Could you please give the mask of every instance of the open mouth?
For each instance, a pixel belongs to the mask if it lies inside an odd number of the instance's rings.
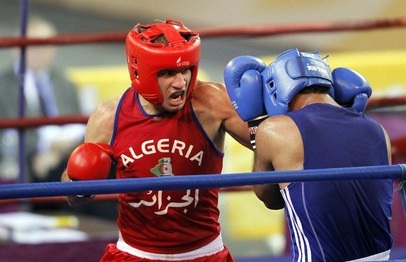
[[[172,93],[169,98],[170,98],[171,102],[177,102],[182,101],[185,95],[185,92],[183,91],[179,91]]]

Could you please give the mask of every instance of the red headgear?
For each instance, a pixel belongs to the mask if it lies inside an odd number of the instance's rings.
[[[192,75],[189,87],[188,98],[191,96],[197,79],[198,67],[200,56],[200,39],[198,34],[185,27],[181,22],[174,20],[166,20],[162,22],[147,25],[137,24],[128,34],[126,40],[127,63],[133,87],[147,100],[154,105],[161,105],[163,101],[163,97],[158,84],[158,72],[169,69],[174,70],[185,69],[190,68]],[[165,41],[153,41],[163,36]]]

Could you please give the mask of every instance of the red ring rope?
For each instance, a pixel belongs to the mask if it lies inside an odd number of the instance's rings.
[[[60,125],[74,123],[87,123],[88,116],[78,115],[62,115],[64,116],[52,117],[30,117],[18,118],[0,119],[0,129],[7,128],[18,128],[20,129],[37,127],[45,125]],[[387,106],[406,105],[406,96],[401,97],[385,98],[371,98],[368,102],[367,110]]]
[[[219,37],[244,36],[256,37],[297,33],[325,32],[344,31],[367,30],[372,30],[382,28],[406,27],[406,17],[400,17],[402,18],[376,20],[344,22],[338,23],[324,22],[298,23],[272,26],[271,25],[240,27],[205,29],[196,30],[202,38]],[[0,48],[31,45],[65,45],[78,44],[118,42],[124,42],[128,32],[107,32],[109,33],[89,34],[59,35],[55,37],[44,38],[6,37],[0,38]]]
[[[41,126],[46,125],[58,125],[74,123],[87,123],[88,117],[80,115],[62,115],[64,116],[52,117],[30,117],[18,118],[0,119],[0,129],[7,128],[32,128]]]

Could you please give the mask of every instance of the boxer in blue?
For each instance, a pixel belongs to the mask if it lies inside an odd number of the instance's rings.
[[[354,71],[346,68],[338,68],[331,71],[329,65],[320,56],[318,52],[310,53],[301,52],[296,49],[290,49],[279,55],[274,62],[267,66],[257,58],[249,56],[236,57],[228,63],[225,69],[225,83],[235,109],[243,120],[248,121],[263,115],[269,116],[257,126],[255,137],[256,144],[254,164],[254,172],[278,170],[295,170],[384,165],[391,164],[391,154],[390,143],[387,133],[381,125],[367,117],[363,112],[372,90],[365,78]],[[393,240],[390,231],[391,208],[393,195],[393,181],[389,179],[349,180],[299,182],[259,185],[253,187],[258,198],[270,209],[284,209],[290,232],[292,261],[372,261],[389,259]]]

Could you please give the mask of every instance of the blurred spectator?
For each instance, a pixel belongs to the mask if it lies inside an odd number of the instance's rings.
[[[53,65],[56,50],[55,46],[33,46],[26,49],[26,69],[24,77],[25,116],[30,117],[81,114],[78,92],[74,84],[65,77],[64,72]],[[25,145],[26,153],[24,160],[26,165],[24,177],[24,182],[59,181],[59,165],[64,166],[72,149],[82,142],[84,134],[84,124],[68,124],[60,126],[51,125],[25,130]],[[0,74],[0,118],[15,118],[19,116],[19,73],[20,49],[13,49],[12,53],[14,61],[13,66]],[[0,140],[0,181],[7,183],[17,181],[19,176],[18,159],[18,137],[16,129],[2,129]],[[56,29],[52,24],[40,17],[31,17],[28,22],[27,29],[27,37],[44,38],[56,35]]]

